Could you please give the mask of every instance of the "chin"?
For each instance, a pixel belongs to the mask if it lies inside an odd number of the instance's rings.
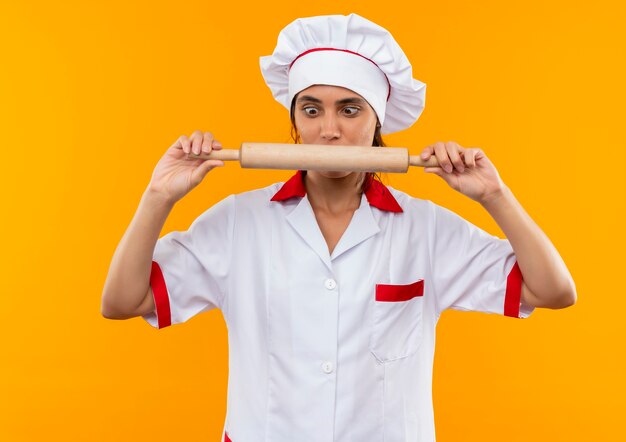
[[[344,178],[350,175],[353,172],[339,171],[318,171],[317,173],[326,178],[338,179],[339,178]]]

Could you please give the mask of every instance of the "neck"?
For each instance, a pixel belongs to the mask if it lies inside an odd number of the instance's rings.
[[[310,203],[314,210],[318,209],[333,213],[339,213],[347,211],[355,211],[360,205],[363,181],[365,177],[365,173],[351,173],[345,177],[337,178],[332,178],[326,177],[315,171],[310,171],[306,173],[304,181]]]

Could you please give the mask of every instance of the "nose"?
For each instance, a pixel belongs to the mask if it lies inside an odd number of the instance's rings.
[[[320,128],[320,135],[322,139],[327,140],[334,140],[340,138],[341,134],[338,118],[332,113],[329,113],[320,118],[321,127]]]

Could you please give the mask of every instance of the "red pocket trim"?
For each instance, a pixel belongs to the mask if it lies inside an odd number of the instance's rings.
[[[398,285],[376,284],[376,301],[387,302],[396,302],[407,301],[415,297],[423,296],[424,286],[424,280],[421,279],[413,283],[405,285]]]
[[[224,442],[232,442],[230,438],[229,437],[227,432],[225,432],[224,437]]]

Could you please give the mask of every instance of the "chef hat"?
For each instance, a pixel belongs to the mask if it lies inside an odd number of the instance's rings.
[[[408,128],[418,119],[425,105],[425,84],[412,77],[412,68],[405,54],[389,32],[380,26],[356,14],[320,16],[296,19],[280,32],[276,47],[272,55],[261,57],[260,62],[262,74],[275,99],[290,110],[293,97],[299,92],[315,84],[321,84],[345,87],[357,93],[367,100],[377,114],[383,135]]]

